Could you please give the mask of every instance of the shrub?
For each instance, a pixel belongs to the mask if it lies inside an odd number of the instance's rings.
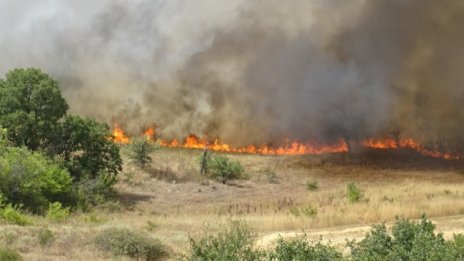
[[[115,256],[126,256],[140,260],[142,259],[147,260],[157,260],[166,255],[165,247],[158,241],[141,232],[135,232],[127,229],[117,228],[110,228],[101,232],[95,239],[95,244],[101,249],[110,253]]]
[[[244,173],[244,169],[241,164],[237,161],[231,161],[228,157],[224,156],[215,156],[209,161],[208,166],[209,173],[211,177],[215,178],[224,184],[231,179],[236,179],[241,177]]]
[[[324,245],[320,242],[318,242],[314,245],[310,245],[307,240],[306,237],[299,238],[287,241],[280,237],[277,241],[277,245],[275,249],[270,251],[268,255],[268,260],[287,261],[301,260],[322,261],[330,260],[331,261],[342,260],[343,255],[333,247]]]
[[[462,242],[460,236],[455,236],[454,241],[448,241],[444,240],[443,235],[434,233],[435,227],[424,215],[420,222],[415,222],[405,219],[399,219],[392,228],[392,235],[388,235],[385,225],[380,225],[374,226],[373,230],[367,234],[365,238],[358,243],[353,241],[349,243],[352,255],[352,260],[372,261],[377,260],[434,260],[438,261],[443,260],[462,260],[463,254]]]
[[[98,205],[102,204],[111,199],[115,198],[116,193],[113,186],[117,182],[117,178],[114,174],[101,173],[95,178],[84,178],[79,181],[76,185],[76,190],[77,203],[80,208],[84,210],[88,210],[92,206]]]
[[[264,254],[253,249],[254,239],[255,236],[242,221],[231,221],[228,225],[225,230],[215,234],[210,234],[206,233],[201,237],[197,239],[191,238],[190,240],[191,252],[189,256],[185,257],[186,260],[215,260],[246,261],[259,260]]]
[[[63,169],[56,164],[51,162],[44,156],[38,153],[31,152],[23,148],[6,148],[0,152],[0,192],[4,197],[8,203],[15,205],[21,205],[26,209],[36,213],[42,213],[47,209],[50,202],[58,201],[69,204],[72,198],[72,179],[67,170]]]
[[[49,208],[47,214],[47,219],[57,222],[62,222],[66,220],[69,217],[70,213],[70,209],[68,208],[63,208],[61,203],[57,202],[55,202],[49,204]]]
[[[42,248],[48,247],[55,241],[55,237],[52,231],[46,228],[43,228],[38,231],[37,235],[39,243]]]
[[[347,185],[347,197],[349,202],[353,203],[358,202],[362,199],[363,195],[362,191],[361,190],[355,183],[352,182]]]
[[[127,154],[130,160],[130,163],[134,165],[143,169],[144,169],[152,162],[152,158],[150,157],[150,153],[151,153],[158,149],[159,147],[148,140],[149,139],[143,138],[137,138],[132,140],[131,144],[128,145],[127,150]]]
[[[24,226],[32,224],[32,222],[24,215],[21,212],[18,208],[10,204],[8,204],[2,209],[0,209],[0,217],[8,223],[17,225]]]
[[[276,172],[275,172],[271,169],[270,168],[266,168],[265,170],[264,168],[264,174],[265,174],[267,178],[270,183],[276,183],[278,182],[278,178]]]
[[[4,248],[0,247],[0,261],[22,261],[23,259],[16,251],[6,248]]]
[[[316,181],[307,181],[306,184],[308,190],[311,191],[316,191],[318,188],[318,182]]]

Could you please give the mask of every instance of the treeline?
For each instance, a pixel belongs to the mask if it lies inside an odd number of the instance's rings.
[[[112,142],[110,128],[106,124],[98,122],[90,118],[84,118],[68,113],[69,106],[62,95],[57,82],[48,75],[37,69],[30,68],[26,69],[15,69],[7,73],[4,79],[0,79],[0,207],[7,205],[37,214],[44,214],[51,204],[57,202],[68,208],[81,208],[85,209],[104,200],[112,195],[117,173],[122,170],[122,161],[118,146]]]

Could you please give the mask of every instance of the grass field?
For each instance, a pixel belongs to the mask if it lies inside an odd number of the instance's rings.
[[[288,237],[304,232],[311,238],[328,240],[343,248],[346,239],[360,238],[375,223],[386,222],[390,224],[399,216],[416,219],[425,213],[438,225],[438,231],[444,232],[446,237],[464,231],[464,165],[460,162],[452,162],[424,158],[409,151],[372,151],[354,155],[291,156],[283,157],[232,154],[227,156],[241,162],[246,171],[246,179],[231,181],[226,185],[201,177],[198,172],[200,150],[162,149],[153,154],[152,168],[146,172],[126,165],[119,177],[117,188],[119,195],[119,202],[108,204],[89,213],[75,213],[63,223],[54,223],[44,218],[33,217],[33,225],[24,227],[0,224],[0,242],[19,251],[28,260],[112,260],[111,256],[96,249],[92,241],[98,231],[111,227],[125,227],[150,233],[169,247],[171,254],[169,259],[188,250],[189,238],[205,230],[217,231],[230,219],[243,219],[258,235],[258,246],[265,247],[272,244],[277,235]],[[45,227],[53,231],[53,239],[47,246],[40,243],[38,231]],[[350,202],[347,193],[347,185],[353,182],[359,190],[357,202]]]

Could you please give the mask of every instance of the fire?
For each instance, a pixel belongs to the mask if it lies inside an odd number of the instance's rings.
[[[116,125],[113,131],[112,132],[113,138],[116,143],[125,144],[131,143],[130,142],[129,136],[128,138],[125,133],[120,127],[121,126]]]
[[[164,147],[175,148],[198,149],[202,149],[206,148],[213,151],[268,155],[296,155],[317,154],[340,153],[349,152],[348,144],[342,139],[332,144],[302,143],[295,141],[289,141],[283,145],[275,147],[266,144],[260,145],[251,145],[240,147],[235,147],[222,141],[218,137],[210,140],[200,138],[192,134],[186,137],[183,143],[175,139],[168,141],[155,138],[156,132],[154,128],[147,128],[142,135],[152,142],[157,142]],[[412,139],[395,140],[393,139],[366,139],[359,142],[359,145],[367,148],[380,149],[396,149],[401,148],[414,150],[426,156],[437,158],[450,159],[464,159],[464,155],[446,152],[440,152],[429,149]],[[113,135],[115,143],[126,144],[130,143],[130,139],[120,127],[116,126],[113,131]]]

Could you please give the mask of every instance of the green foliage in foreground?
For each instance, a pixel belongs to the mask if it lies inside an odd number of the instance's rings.
[[[216,156],[211,158],[207,164],[207,168],[209,176],[216,179],[224,184],[229,180],[239,178],[243,176],[244,170],[243,166],[237,161],[231,161],[228,157],[224,156]]]
[[[0,247],[0,261],[22,261],[23,259],[16,251],[6,248]]]
[[[435,226],[425,216],[417,223],[406,219],[398,219],[389,234],[385,225],[376,225],[360,242],[350,241],[347,246],[351,249],[351,254],[346,255],[332,246],[318,242],[311,245],[305,237],[296,238],[291,240],[278,239],[274,248],[266,250],[256,249],[254,245],[254,234],[250,232],[246,225],[240,222],[233,222],[223,231],[213,234],[206,234],[199,238],[191,240],[191,251],[183,260],[202,260],[209,261],[216,260],[239,261],[243,260],[282,261],[303,261],[307,260],[322,261],[328,260],[367,261],[376,261],[380,260],[395,261],[445,261],[464,260],[464,235],[455,235],[453,240],[446,241],[441,234],[434,234]]]
[[[157,240],[144,233],[132,231],[128,229],[118,228],[110,228],[103,231],[96,237],[94,241],[97,247],[104,251],[108,252],[115,256],[127,256],[139,260],[145,260],[149,261],[154,260],[158,260],[167,254],[164,246]]]
[[[68,171],[62,168],[45,157],[38,153],[30,151],[24,148],[17,148],[7,147],[5,148],[0,148],[0,192],[3,196],[5,201],[14,205],[21,206],[26,209],[35,213],[43,213],[52,202],[62,202],[67,205],[72,201],[73,185],[72,179]]]

